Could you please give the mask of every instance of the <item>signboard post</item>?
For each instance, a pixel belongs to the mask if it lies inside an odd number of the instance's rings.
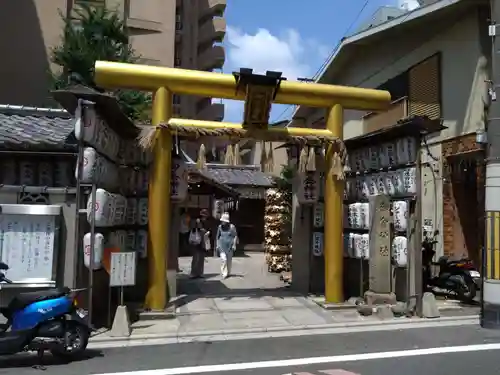
[[[124,292],[124,286],[135,286],[136,266],[136,252],[112,252],[111,255],[110,278],[110,287],[120,287],[120,305],[124,305],[124,300],[123,296]]]
[[[114,337],[127,337],[131,335],[130,321],[127,308],[124,304],[124,286],[135,286],[136,278],[136,252],[111,252],[110,277],[110,287],[120,287],[120,304],[117,308],[114,319],[110,335]]]

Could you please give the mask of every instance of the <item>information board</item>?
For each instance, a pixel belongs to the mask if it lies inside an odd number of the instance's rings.
[[[11,279],[15,283],[50,283],[54,281],[53,276],[54,256],[56,232],[56,217],[49,215],[42,215],[2,214],[0,217],[0,259],[10,267],[5,273],[7,278]]]
[[[131,286],[135,285],[136,267],[136,252],[112,252],[111,255],[110,278],[110,287],[125,286]]]

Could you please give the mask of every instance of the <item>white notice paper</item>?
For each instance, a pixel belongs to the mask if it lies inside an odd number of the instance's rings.
[[[118,252],[116,253],[111,253],[110,285],[111,287],[122,286],[131,286],[135,285],[136,261],[136,252]]]

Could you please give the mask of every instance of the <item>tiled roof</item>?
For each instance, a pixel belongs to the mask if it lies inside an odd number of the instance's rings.
[[[274,185],[273,177],[262,172],[254,166],[236,166],[218,165],[210,164],[207,169],[202,171],[208,177],[221,183],[234,186],[234,185],[241,186],[248,186],[269,187]]]
[[[76,141],[73,134],[74,126],[74,120],[66,111],[55,109],[45,109],[28,107],[4,105],[0,105],[0,147],[5,149],[22,150],[44,150],[51,151],[74,150],[76,146]]]

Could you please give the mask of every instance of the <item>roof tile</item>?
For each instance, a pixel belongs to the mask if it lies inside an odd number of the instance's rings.
[[[76,145],[76,141],[73,134],[74,126],[74,120],[68,115],[62,115],[57,112],[53,114],[47,111],[42,115],[32,114],[26,115],[21,112],[9,111],[0,112],[0,147],[11,149],[27,148],[31,149],[54,150],[74,149]]]

